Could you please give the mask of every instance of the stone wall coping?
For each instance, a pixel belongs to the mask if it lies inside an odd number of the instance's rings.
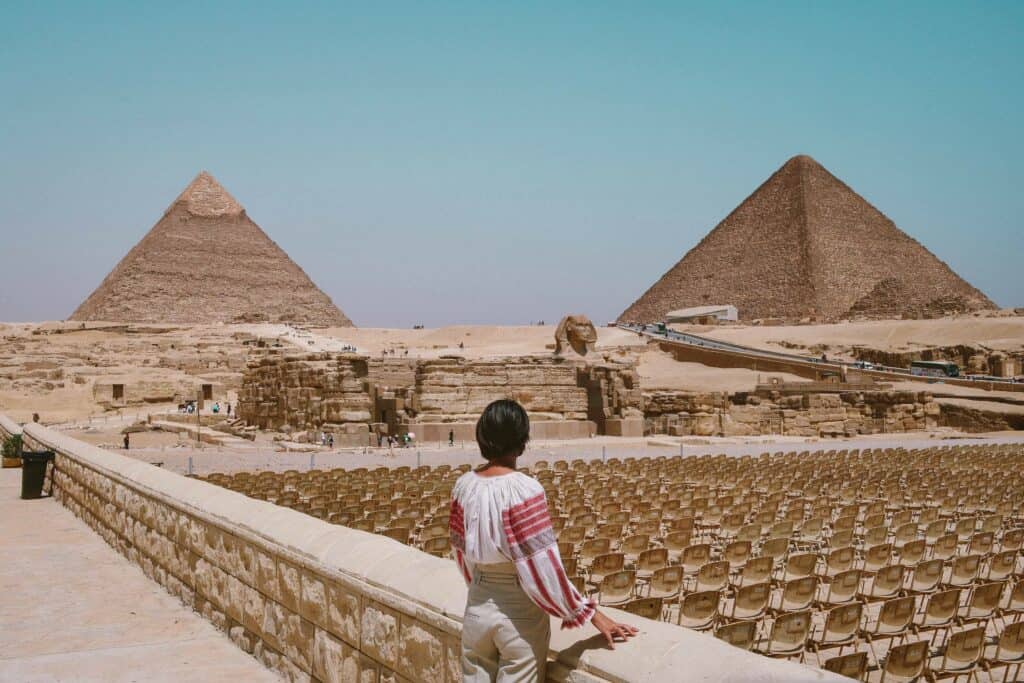
[[[36,423],[23,427],[25,436],[165,505],[195,517],[304,569],[362,593],[367,597],[450,634],[459,634],[466,597],[466,586],[453,562],[424,553],[386,537],[334,525],[300,512],[255,499],[203,481],[192,479],[88,444]],[[689,679],[718,683],[741,681],[772,683],[845,680],[837,675],[792,662],[770,659],[740,650],[716,638],[665,623],[645,619],[604,607],[612,618],[636,625],[642,631],[638,637],[609,651],[590,626],[564,632],[553,619],[551,649],[562,668],[583,671],[597,678],[621,683],[675,679],[684,671]],[[0,413],[0,427],[16,425]]]
[[[10,436],[16,435],[22,433],[22,427],[17,423],[12,420],[0,412],[0,431]]]

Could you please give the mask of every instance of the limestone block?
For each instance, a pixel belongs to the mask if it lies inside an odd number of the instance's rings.
[[[458,683],[462,680],[461,659],[461,639],[459,636],[447,635],[444,640],[444,656],[446,679],[449,683]]]
[[[360,632],[361,614],[359,597],[333,582],[328,585],[328,610],[329,628],[332,633],[354,647],[358,647],[360,643]]]
[[[363,608],[360,625],[360,650],[377,661],[391,668],[397,664],[398,651],[399,613],[374,601],[365,601]]]
[[[254,548],[254,554],[255,568],[254,586],[264,594],[279,602],[281,601],[281,594],[279,583],[277,565],[276,559],[262,551]]]
[[[329,628],[328,592],[324,580],[307,571],[301,571],[301,591],[300,614],[303,618],[323,628]]]
[[[400,622],[399,645],[397,671],[411,680],[424,681],[443,681],[445,675],[444,650],[442,633],[406,615],[402,615]]]
[[[239,625],[235,625],[229,628],[229,637],[235,645],[247,653],[252,655],[256,639],[252,634],[247,632],[246,629]]]
[[[315,632],[312,673],[318,680],[324,683],[348,683],[359,679],[359,653],[347,644],[335,638],[324,630],[317,628]]]
[[[280,599],[281,603],[290,610],[297,613],[300,608],[301,587],[300,572],[297,567],[282,559],[278,559],[277,564],[278,584]]]

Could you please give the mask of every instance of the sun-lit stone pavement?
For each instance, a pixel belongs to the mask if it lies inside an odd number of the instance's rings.
[[[169,595],[109,546],[70,511],[51,499],[20,501],[20,469],[0,469],[0,664],[0,680],[22,683],[63,682],[99,683],[215,681],[278,682],[278,677],[232,644],[228,637]]]

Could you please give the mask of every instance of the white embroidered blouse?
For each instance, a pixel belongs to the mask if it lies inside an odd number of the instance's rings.
[[[549,614],[562,619],[562,628],[578,627],[590,620],[595,612],[594,600],[583,597],[568,580],[560,557],[544,491],[539,482],[525,474],[518,472],[492,477],[483,477],[471,471],[459,478],[453,489],[449,527],[453,552],[456,561],[467,583],[471,582],[473,565],[514,562],[521,586],[533,602]]]

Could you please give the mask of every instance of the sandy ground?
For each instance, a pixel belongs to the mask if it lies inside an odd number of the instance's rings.
[[[786,350],[779,341],[808,347],[823,344],[847,347],[858,345],[884,350],[903,351],[939,346],[966,345],[982,345],[995,350],[1024,350],[1024,316],[1011,317],[965,317],[930,320],[905,320],[852,322],[822,325],[780,326],[687,326],[688,330],[708,337],[768,350]]]

